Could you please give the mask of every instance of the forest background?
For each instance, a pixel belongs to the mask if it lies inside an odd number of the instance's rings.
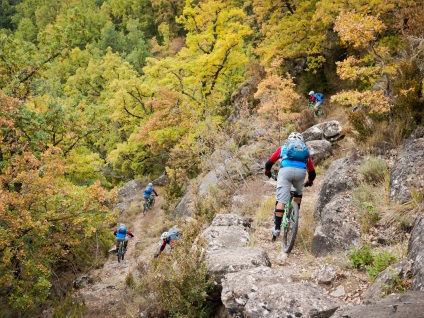
[[[64,278],[92,265],[96,254],[106,252],[117,213],[111,212],[117,187],[134,178],[146,180],[159,176],[165,169],[173,183],[166,193],[170,202],[183,195],[187,181],[203,171],[202,158],[209,156],[220,145],[222,133],[237,135],[241,141],[250,131],[249,122],[237,119],[236,113],[259,114],[280,132],[282,125],[290,129],[306,101],[306,93],[311,90],[323,92],[332,102],[346,107],[357,141],[373,146],[383,142],[396,145],[416,127],[423,124],[424,32],[424,5],[421,1],[403,0],[321,0],[202,0],[1,0],[0,9],[0,313],[30,315],[66,297],[71,279]],[[231,102],[232,93],[248,78],[258,78],[257,102],[243,109],[234,109]]]

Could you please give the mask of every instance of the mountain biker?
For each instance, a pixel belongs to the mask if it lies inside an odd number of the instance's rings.
[[[293,185],[295,194],[293,199],[298,205],[300,207],[302,197],[303,187],[307,187],[312,186],[316,175],[312,159],[308,151],[302,154],[306,159],[301,160],[296,156],[292,156],[291,149],[293,143],[299,143],[308,149],[304,143],[303,137],[300,133],[294,132],[289,135],[285,144],[276,150],[265,164],[265,175],[271,177],[271,169],[274,163],[281,158],[280,168],[277,179],[276,202],[274,223],[275,221],[275,229],[272,230],[272,234],[276,237],[279,236],[284,209],[290,198],[290,192]],[[308,173],[308,180],[304,183],[306,173]]]
[[[118,228],[114,230],[114,234],[116,237],[116,252],[118,255],[119,245],[123,240],[124,242],[125,251],[127,249],[128,241],[130,237],[134,237],[134,235],[129,231],[127,229],[125,225],[121,223],[119,227]]]
[[[167,243],[172,249],[172,248],[176,241],[180,239],[178,230],[171,232],[163,232],[163,234],[161,236],[162,243],[158,251],[155,255],[155,258],[158,258],[159,256],[165,248]]]
[[[320,93],[315,93],[314,91],[310,91],[308,95],[309,100],[313,103],[315,103],[314,108],[315,111],[319,108],[324,101],[324,94]]]
[[[148,201],[153,199],[154,198],[152,193],[154,193],[157,197],[158,195],[156,191],[153,187],[153,184],[150,182],[144,191],[143,197],[144,196],[145,203],[148,203]]]

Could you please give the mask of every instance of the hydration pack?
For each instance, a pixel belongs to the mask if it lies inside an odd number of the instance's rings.
[[[295,139],[297,140],[288,140],[286,143],[286,154],[284,158],[283,156],[283,159],[287,159],[295,161],[305,162],[306,163],[310,155],[310,153],[305,143],[302,141]]]
[[[324,101],[324,94],[322,93],[317,93],[313,95],[316,97],[317,101]]]
[[[171,241],[177,239],[179,239],[179,231],[177,230],[172,232],[169,234],[169,240]]]
[[[119,227],[117,231],[118,234],[126,235],[127,231],[128,230],[124,227]]]

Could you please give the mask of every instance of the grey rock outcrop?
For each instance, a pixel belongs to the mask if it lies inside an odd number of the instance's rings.
[[[139,179],[138,179],[127,182],[124,186],[119,189],[117,201],[118,202],[114,208],[118,210],[121,214],[125,210],[130,206],[132,202],[139,201],[143,199],[142,197],[144,189],[147,185],[143,185]]]
[[[421,215],[417,218],[412,232],[408,248],[408,257],[413,261],[412,274],[413,275],[412,284],[413,289],[419,291],[424,291],[424,221],[423,210],[421,210]]]
[[[390,286],[394,283],[397,278],[404,279],[409,279],[411,275],[412,260],[404,259],[399,262],[388,267],[382,272],[378,275],[373,283],[366,291],[364,297],[368,300],[375,299],[379,299],[383,297],[385,292],[384,287],[386,286]]]
[[[234,316],[243,316],[243,311],[246,304],[251,297],[261,288],[276,283],[287,284],[292,282],[292,280],[286,276],[282,270],[277,271],[265,266],[260,266],[255,268],[244,270],[237,273],[228,273],[223,281],[223,288],[221,296],[221,299],[226,309]]]
[[[310,154],[313,160],[314,164],[317,164],[325,159],[331,155],[332,151],[332,146],[330,142],[326,140],[314,140],[306,142],[306,144],[310,152]]]
[[[369,301],[362,305],[356,306],[350,309],[337,311],[332,318],[385,318],[389,317],[398,318],[424,318],[424,292],[415,292],[411,291],[400,295],[391,295],[381,300],[375,302]]]
[[[312,254],[315,256],[322,256],[330,253],[337,249],[346,249],[353,245],[359,245],[360,233],[359,225],[355,220],[355,211],[350,194],[350,190],[359,184],[364,178],[357,169],[363,159],[354,157],[347,157],[334,161],[329,167],[328,172],[321,188],[314,213],[317,222],[312,243]]]
[[[324,318],[331,317],[341,304],[339,300],[326,295],[316,286],[312,284],[300,282],[292,284],[272,284],[259,288],[257,292],[252,295],[247,302],[244,309],[244,317],[249,318],[258,318],[267,317],[271,318],[288,317],[317,317]]]
[[[355,209],[348,194],[343,192],[344,193],[339,193],[333,197],[332,201],[327,204],[321,211],[320,218],[315,229],[311,251],[314,256],[322,256],[330,253],[337,249],[346,249],[353,245],[359,246],[360,232],[359,226],[355,220]]]
[[[338,121],[334,120],[315,125],[311,127],[302,133],[305,141],[320,140],[327,140],[331,142],[337,141],[343,138],[342,131],[342,127]]]
[[[336,278],[336,274],[337,274],[335,270],[332,266],[328,264],[324,264],[319,267],[316,271],[314,275],[314,277],[316,280],[318,284],[331,284],[334,280]]]
[[[215,290],[210,296],[211,300],[220,302],[222,286],[222,278],[227,274],[261,266],[271,266],[269,258],[264,249],[249,247],[250,235],[246,230],[250,225],[249,219],[233,214],[218,214],[210,226],[201,234],[207,240],[206,253],[206,263],[210,274],[214,276],[215,282]]]
[[[323,182],[323,185],[320,190],[319,196],[314,214],[315,218],[320,216],[325,206],[333,199],[336,194],[349,190],[358,185],[363,179],[362,175],[358,172],[357,168],[363,159],[358,158],[351,156],[353,157],[347,157],[334,161],[330,166]]]
[[[413,136],[407,140],[406,140],[398,155],[397,159],[394,164],[390,176],[390,187],[389,198],[397,202],[402,203],[408,201],[411,197],[410,191],[413,189],[417,191],[424,191],[424,138]]]

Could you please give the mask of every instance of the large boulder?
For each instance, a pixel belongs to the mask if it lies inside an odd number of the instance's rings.
[[[231,273],[238,272],[242,270],[262,266],[266,266],[270,267],[271,263],[267,254],[263,249],[259,248],[247,247],[237,247],[233,248],[229,247],[222,249],[208,251],[206,255],[206,262],[209,273],[214,276],[215,288],[214,292],[210,295],[212,300],[220,300],[222,288],[222,279],[226,274]]]
[[[143,200],[143,191],[147,185],[142,183],[139,179],[130,181],[120,188],[118,193],[117,202],[118,202],[114,208],[118,210],[121,213],[127,209],[133,202],[139,202]]]
[[[421,210],[421,214],[416,220],[411,236],[409,243],[408,250],[408,256],[413,262],[412,273],[413,277],[412,284],[414,290],[420,291],[424,291],[424,221],[423,210]]]
[[[323,256],[332,252],[338,249],[347,249],[352,245],[358,246],[360,242],[360,230],[359,225],[355,220],[355,209],[352,204],[350,197],[347,193],[343,192],[333,196],[331,201],[324,206],[321,210],[320,217],[314,233],[311,252],[315,256]]]
[[[308,129],[302,133],[305,141],[320,140],[324,139],[333,142],[339,140],[343,138],[342,131],[342,127],[338,121],[334,120],[332,121],[324,122],[313,126]]]
[[[330,142],[326,140],[315,140],[311,141],[305,142],[309,150],[314,163],[315,164],[316,164],[322,161],[331,155],[332,151],[332,147]]]
[[[315,218],[319,218],[324,207],[333,199],[336,194],[349,190],[360,184],[363,179],[363,177],[357,169],[362,160],[363,159],[353,156],[335,160],[330,166],[321,187],[314,214]]]
[[[276,283],[261,287],[249,297],[244,309],[244,317],[249,318],[258,318],[267,317],[271,318],[290,317],[307,317],[324,318],[331,317],[334,313],[342,304],[338,299],[325,295],[321,289],[311,283],[299,282],[300,283],[288,284]]]
[[[373,301],[368,301],[363,304],[344,310],[337,311],[332,318],[389,318],[424,318],[424,292],[411,291],[401,295],[393,294],[381,300],[375,302]]]
[[[411,198],[411,190],[422,191],[424,190],[424,139],[422,135],[414,136],[406,140],[401,150],[399,151],[397,159],[394,164],[390,176],[390,188],[389,197],[390,199],[399,203],[404,203]]]
[[[221,297],[223,304],[228,312],[229,313],[234,316],[243,316],[244,307],[251,297],[261,288],[275,283],[288,284],[292,282],[291,278],[287,277],[283,270],[274,270],[269,267],[263,266],[243,270],[239,272],[226,274],[223,280],[222,286],[223,286]]]

